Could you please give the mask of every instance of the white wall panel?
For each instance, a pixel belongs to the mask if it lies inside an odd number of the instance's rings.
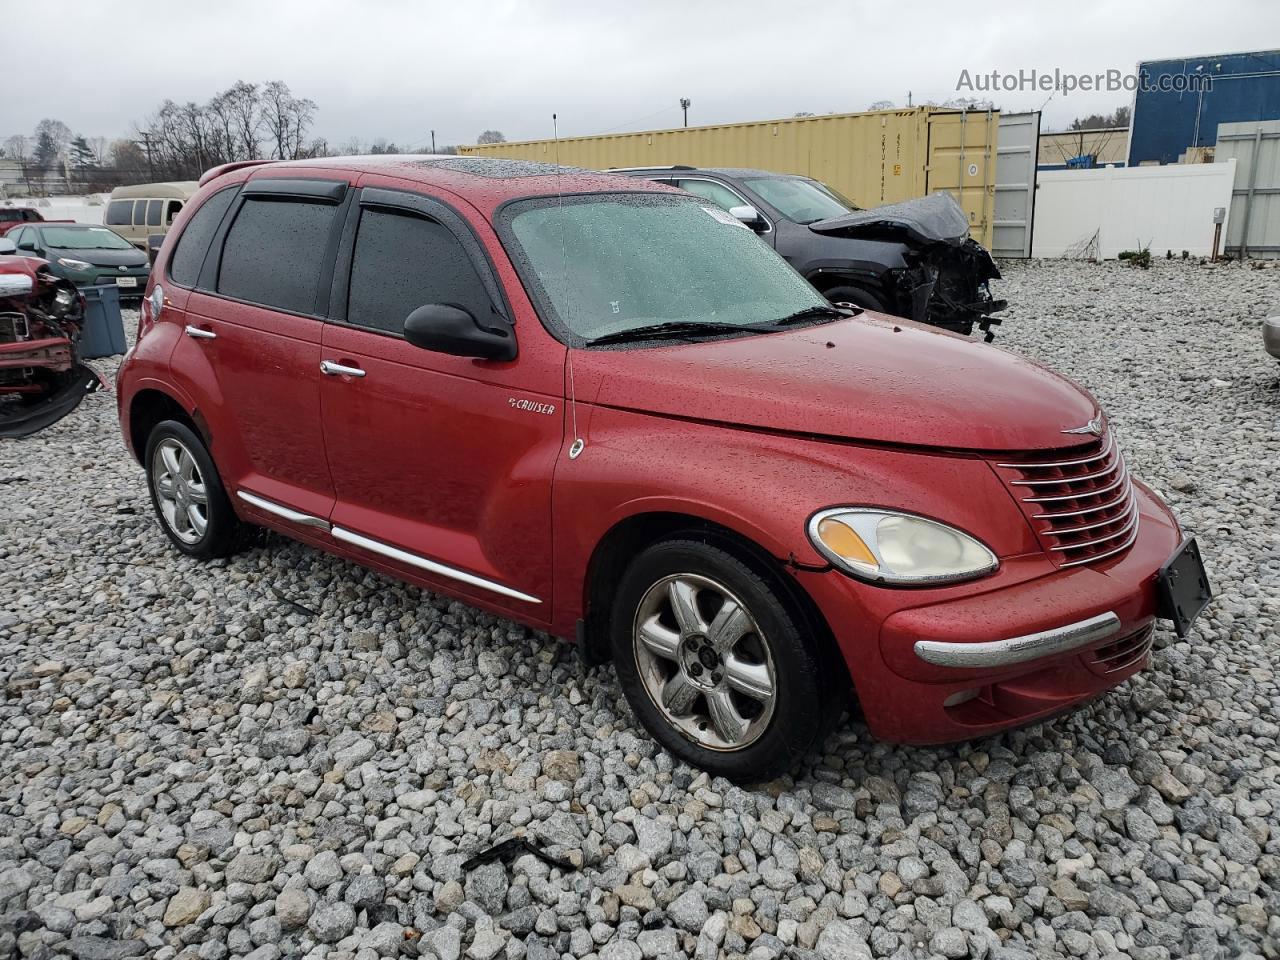
[[[1177,257],[1184,249],[1194,256],[1208,256],[1212,253],[1215,208],[1230,208],[1236,161],[1230,160],[1224,163],[1051,171],[1039,171],[1032,256],[1054,258],[1094,255],[1104,259],[1114,259],[1121,251],[1149,248],[1153,256],[1162,256],[1171,249]],[[1223,224],[1220,252],[1225,248],[1228,224]]]

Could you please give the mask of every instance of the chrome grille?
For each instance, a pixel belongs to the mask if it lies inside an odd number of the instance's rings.
[[[0,312],[0,343],[11,343],[29,339],[29,330],[27,320],[24,314],[15,312]]]
[[[1070,567],[1099,561],[1127,550],[1136,541],[1139,518],[1132,483],[1112,431],[1108,430],[1102,437],[1087,444],[1048,455],[1009,458],[995,464],[1030,521],[1044,548],[1059,566]]]
[[[1116,673],[1129,668],[1142,661],[1150,652],[1154,637],[1154,625],[1150,625],[1136,632],[1095,650],[1092,654],[1092,663],[1105,674]]]

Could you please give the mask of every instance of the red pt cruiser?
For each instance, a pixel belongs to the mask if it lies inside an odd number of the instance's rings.
[[[136,345],[120,369],[118,399],[125,443],[144,466],[160,524],[181,552],[205,559],[233,552],[246,525],[265,526],[362,564],[558,635],[576,637],[587,659],[610,658],[639,720],[674,755],[737,780],[783,772],[820,741],[854,689],[873,734],[926,744],[978,736],[1057,713],[1117,685],[1148,663],[1154,618],[1166,615],[1184,632],[1209,597],[1198,553],[1166,506],[1127,472],[1117,440],[1088,393],[1042,367],[995,348],[890,317],[833,308],[753,233],[706,201],[655,183],[536,164],[467,158],[381,157],[226,166],[209,172],[166,240],[150,279]]]

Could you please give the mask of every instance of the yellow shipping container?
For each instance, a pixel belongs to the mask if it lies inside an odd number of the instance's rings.
[[[594,136],[476,145],[460,147],[462,154],[553,162],[593,169],[681,164],[704,167],[744,167],[809,176],[827,183],[864,208],[911,199],[939,190],[951,191],[968,215],[973,237],[989,247],[993,210],[998,113],[950,111],[918,108],[808,117]]]

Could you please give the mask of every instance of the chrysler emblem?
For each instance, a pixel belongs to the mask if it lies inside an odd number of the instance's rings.
[[[1103,427],[1101,415],[1079,427],[1066,429],[1060,431],[1065,434],[1092,434],[1098,436],[1103,435]]]

